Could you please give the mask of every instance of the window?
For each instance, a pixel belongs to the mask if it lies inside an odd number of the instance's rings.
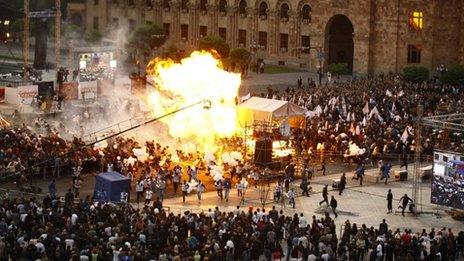
[[[219,37],[220,37],[226,41],[227,39],[227,29],[222,27],[219,27]]]
[[[171,10],[170,9],[170,0],[163,0],[163,8],[167,11]]]
[[[188,40],[188,24],[181,24],[181,38],[187,40]]]
[[[282,33],[280,35],[280,47],[282,50],[283,51],[287,51],[288,45],[288,34]]]
[[[284,19],[288,19],[289,17],[289,13],[288,15],[289,9],[289,7],[287,3],[283,3],[281,6],[280,13],[280,17]]]
[[[414,11],[410,13],[409,22],[409,24],[410,28],[411,28],[418,31],[422,30],[423,26],[423,12],[419,11]]]
[[[303,6],[301,11],[302,19],[306,22],[308,23],[311,22],[311,7],[307,4]]]
[[[264,46],[265,50],[267,47],[267,32],[260,31],[259,33],[258,31],[258,43],[260,46]]]
[[[128,4],[129,2],[129,6],[133,6],[131,7],[135,6],[135,1],[133,0],[129,0]]]
[[[238,41],[239,45],[241,45],[245,46],[246,44],[246,30],[240,29],[239,28],[238,35]]]
[[[170,33],[170,23],[163,23],[164,34],[168,37],[169,37]]]
[[[152,21],[146,21],[145,20],[146,24],[151,25],[152,23]]]
[[[113,18],[112,17],[112,22],[113,26],[117,28],[118,26],[119,28],[119,18],[115,18],[117,17]]]
[[[412,44],[408,45],[408,51],[407,62],[410,63],[420,63],[421,61],[421,50],[420,46],[416,45],[410,45]]]
[[[203,37],[207,35],[207,26],[200,26],[200,37]]]
[[[129,19],[129,30],[131,31],[135,30],[136,25],[136,21],[132,19]]]
[[[93,19],[93,28],[94,30],[98,30],[99,28],[99,17],[95,16]]]
[[[200,11],[205,12],[207,11],[207,0],[200,0]]]
[[[303,35],[302,37],[301,35],[301,46],[304,47],[304,49],[302,49],[302,53],[310,53],[310,48],[309,50],[310,44],[310,37],[308,36]],[[305,48],[306,46],[308,49]]]
[[[220,0],[219,3],[219,12],[224,12],[224,13],[226,12],[227,4],[227,0]]]
[[[247,2],[245,0],[241,0],[239,3],[239,13],[242,15],[246,15]]]
[[[99,4],[99,0],[94,0],[94,5],[98,5]]]
[[[153,8],[152,0],[146,0],[146,7],[150,9]]]
[[[262,19],[266,19],[267,17],[267,12],[268,6],[266,2],[261,2],[259,6],[259,15]]]
[[[188,2],[190,1],[186,0],[182,0],[181,3],[181,10],[188,11]]]

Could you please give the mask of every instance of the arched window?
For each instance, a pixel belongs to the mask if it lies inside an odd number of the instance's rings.
[[[266,2],[261,2],[259,6],[259,16],[266,19],[267,15],[268,6]]]
[[[309,23],[311,20],[311,7],[307,4],[305,4],[302,8],[302,18],[303,20],[307,20]]]
[[[207,0],[201,0],[200,3],[200,11],[206,12],[207,10]]]
[[[163,8],[166,10],[170,10],[170,0],[163,0]]]
[[[128,2],[129,6],[135,6],[135,1],[133,0],[129,0]]]
[[[241,0],[239,3],[239,13],[242,15],[246,15],[247,2],[245,0]]]
[[[289,17],[289,7],[287,3],[283,3],[281,6],[280,11],[280,17],[283,18],[288,19]]]
[[[219,3],[219,12],[226,12],[227,4],[227,0],[220,0]]]
[[[188,9],[188,5],[189,1],[187,0],[181,0],[181,10],[187,11]]]

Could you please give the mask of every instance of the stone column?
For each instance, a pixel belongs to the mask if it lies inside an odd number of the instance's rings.
[[[363,32],[356,33],[353,39],[354,48],[353,59],[353,74],[357,73],[358,74],[364,74],[368,73],[369,63],[368,65],[369,59],[369,36]]]
[[[172,31],[172,37],[173,41],[177,42],[178,41],[181,39],[180,34],[180,2],[176,1],[171,1],[170,4],[171,19]]]
[[[268,32],[269,40],[269,53],[272,57],[272,55],[277,55],[279,52],[279,46],[280,36],[279,25],[280,21],[279,16],[279,11],[269,10],[268,13],[268,22],[269,34]]]
[[[163,26],[163,19],[162,21],[163,13],[163,1],[161,0],[156,0],[154,3],[154,9],[153,11],[155,15],[154,14],[155,19],[154,22],[159,25],[162,26]],[[173,33],[171,32],[170,32],[171,34]]]
[[[230,44],[231,48],[235,48],[238,45],[236,40],[237,28],[237,21],[239,14],[239,12],[238,7],[228,5],[227,8],[228,25],[226,29],[227,31],[228,41]]]

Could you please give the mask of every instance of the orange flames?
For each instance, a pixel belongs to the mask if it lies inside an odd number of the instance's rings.
[[[147,67],[148,76],[154,83],[155,89],[149,96],[149,103],[155,117],[198,102],[202,100],[208,100],[212,102],[210,108],[206,109],[202,106],[195,106],[160,120],[169,127],[169,133],[172,137],[181,139],[184,144],[196,150],[204,152],[208,151],[212,152],[218,149],[215,141],[219,138],[230,137],[237,132],[236,99],[241,82],[240,74],[232,73],[223,70],[221,62],[215,58],[211,53],[203,51],[195,51],[188,57],[176,63],[171,60],[152,60]]]

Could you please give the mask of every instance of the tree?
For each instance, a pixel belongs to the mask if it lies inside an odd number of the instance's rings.
[[[345,75],[350,74],[349,68],[347,63],[333,63],[328,66],[328,70],[331,74],[336,75]]]
[[[143,55],[143,58],[146,59],[151,56],[154,50],[159,47],[165,43],[166,39],[163,28],[155,24],[143,24],[130,34],[126,47],[129,52],[137,56]]]
[[[226,42],[223,38],[214,36],[205,36],[199,40],[199,49],[208,51],[215,50],[220,56],[220,58],[226,58],[229,56],[230,48],[229,44],[227,43]]]
[[[88,42],[95,43],[100,42],[102,38],[102,34],[97,30],[93,30],[89,32],[85,35],[85,40]]]
[[[419,66],[412,66],[408,67],[403,68],[403,76],[405,80],[415,83],[420,83],[428,80],[429,78],[429,71],[427,68]]]
[[[443,74],[441,78],[441,81],[446,84],[455,85],[464,85],[464,66],[458,64],[453,66],[448,70],[443,72]]]
[[[237,66],[239,67],[242,74],[242,75],[246,75],[247,71],[247,68],[251,58],[250,53],[247,49],[243,48],[235,48],[230,51],[229,58],[230,63],[232,71],[234,71]]]

